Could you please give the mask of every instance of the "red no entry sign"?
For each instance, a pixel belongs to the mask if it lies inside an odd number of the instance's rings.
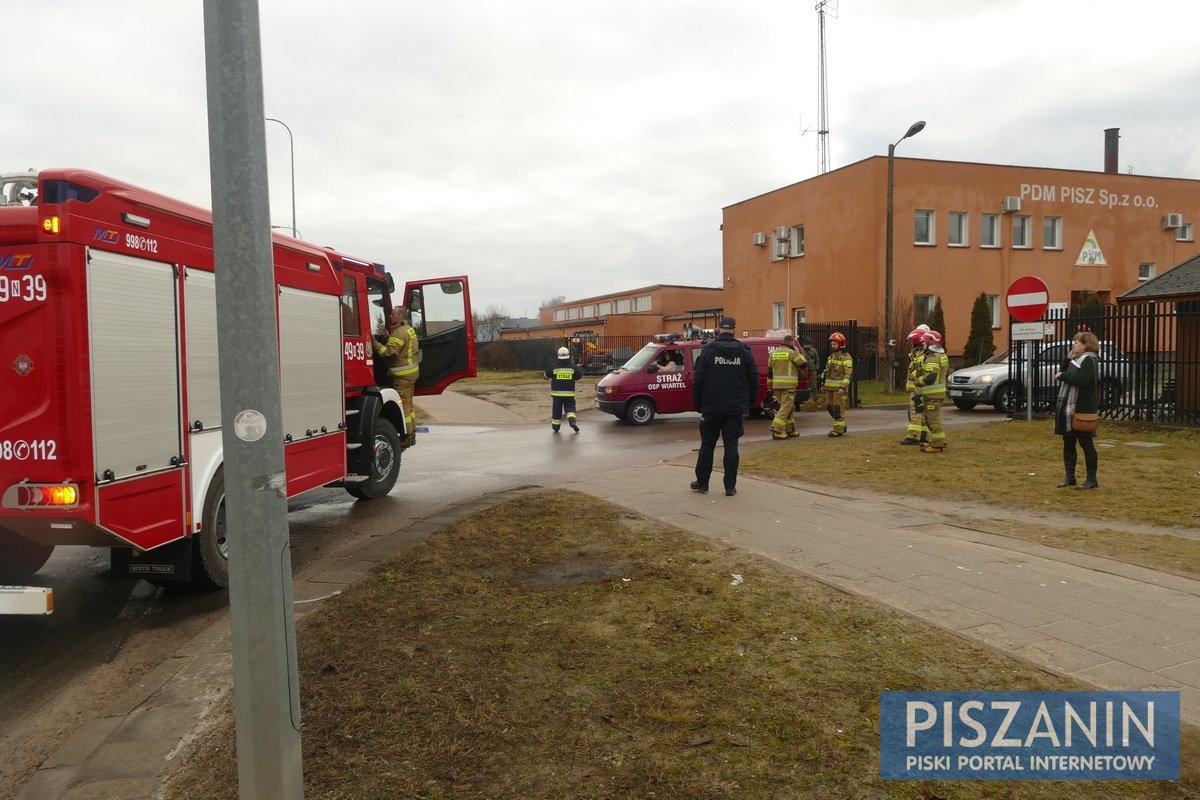
[[[1011,316],[1019,322],[1033,322],[1041,318],[1047,309],[1049,302],[1048,288],[1041,279],[1033,276],[1026,276],[1017,279],[1010,285],[1006,297],[1006,306]]]

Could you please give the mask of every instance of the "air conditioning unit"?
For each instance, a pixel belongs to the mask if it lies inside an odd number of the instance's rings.
[[[790,251],[790,243],[785,240],[777,241],[775,247],[775,258],[780,259],[789,257]]]
[[[752,242],[754,246],[764,246],[768,244],[768,237],[766,233],[762,232],[755,232],[752,236]]]
[[[776,228],[774,232],[774,237],[776,241],[783,242],[790,241],[791,237],[791,229],[785,226]]]
[[[1169,213],[1163,216],[1162,225],[1163,230],[1183,227],[1182,213]]]
[[[1002,211],[1006,213],[1020,211],[1021,209],[1021,202],[1019,196],[1008,196],[1004,198],[1002,205]]]

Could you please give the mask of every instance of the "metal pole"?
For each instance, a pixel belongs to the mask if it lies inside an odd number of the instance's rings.
[[[266,118],[266,120],[276,122],[284,127],[289,137],[290,165],[290,179],[291,199],[292,221],[291,229],[293,238],[299,238],[296,226],[296,205],[294,161],[294,138],[289,126],[281,120],[276,118]]]
[[[276,314],[263,107],[261,48],[257,0],[204,0],[204,15],[220,381],[230,576],[230,602],[239,795],[244,800],[270,797],[291,800],[303,799],[298,679],[286,500]]]
[[[894,160],[895,144],[888,145],[886,209],[885,276],[885,318],[883,336],[885,342],[886,362],[886,390],[889,394],[895,390],[894,357],[894,341],[892,335],[893,320],[894,216]]]

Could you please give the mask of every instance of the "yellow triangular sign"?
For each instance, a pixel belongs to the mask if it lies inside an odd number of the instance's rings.
[[[1077,266],[1107,266],[1105,259],[1096,237],[1094,230],[1089,230],[1089,233],[1081,249],[1075,264]]]

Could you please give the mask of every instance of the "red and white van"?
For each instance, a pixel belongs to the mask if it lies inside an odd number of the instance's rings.
[[[691,390],[696,360],[705,341],[695,340],[678,340],[648,343],[621,366],[603,377],[596,386],[596,408],[633,425],[647,425],[656,415],[694,411]],[[783,347],[782,339],[751,337],[739,340],[750,346],[759,374],[759,385],[750,408],[750,416],[760,416],[776,407],[767,389],[767,370],[770,352]],[[808,397],[808,372],[803,370],[798,383],[798,397]]]

